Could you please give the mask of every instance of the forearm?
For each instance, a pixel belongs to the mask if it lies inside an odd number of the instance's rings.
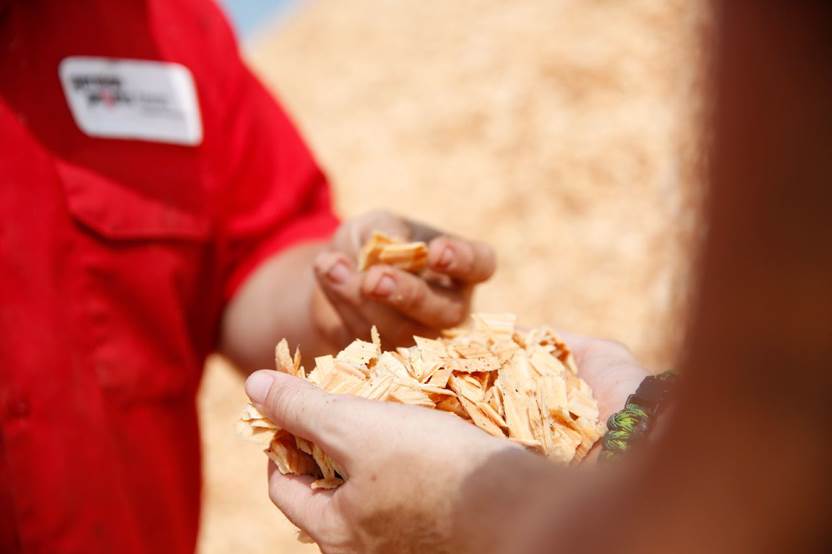
[[[329,307],[318,288],[312,270],[314,257],[325,247],[322,242],[301,244],[276,255],[262,264],[241,287],[226,309],[222,322],[220,351],[246,373],[262,368],[271,368],[274,364],[274,348],[279,339],[286,338],[292,348],[302,345],[303,352],[309,357],[332,351],[336,346],[328,343],[320,323],[328,318],[320,317]],[[320,315],[313,319],[313,309]]]
[[[577,514],[548,528],[536,551],[575,552],[685,552],[740,553],[827,551],[831,486],[828,474],[828,392],[832,386],[830,359],[832,256],[829,249],[830,163],[828,149],[832,136],[829,98],[832,93],[828,58],[816,53],[829,51],[828,3],[723,2],[721,6],[716,134],[708,212],[709,231],[684,357],[681,361],[680,398],[667,435],[640,461],[633,460],[626,475],[565,505],[595,507],[599,531],[582,540],[573,529],[587,526]]]
[[[493,455],[465,480],[455,502],[453,526],[459,539],[454,551],[482,554],[502,554],[512,552],[521,552],[532,534],[540,534],[550,518],[547,512],[552,496],[563,493],[561,485],[565,477],[573,475],[570,470],[553,464],[541,457],[521,449],[508,449]]]

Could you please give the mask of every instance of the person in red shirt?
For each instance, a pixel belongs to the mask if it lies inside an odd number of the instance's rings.
[[[205,0],[80,0],[72,2],[0,0],[0,439],[0,553],[183,553],[195,550],[200,501],[200,446],[195,399],[206,355],[219,350],[242,368],[272,367],[273,345],[283,335],[309,353],[334,350],[375,324],[392,344],[460,322],[467,314],[473,286],[492,275],[495,257],[486,245],[446,236],[389,214],[377,213],[340,224],[332,212],[326,179],[286,115],[241,61],[232,35],[218,7]],[[358,247],[373,228],[430,241],[429,276],[422,278],[381,265],[359,274],[353,262]]]

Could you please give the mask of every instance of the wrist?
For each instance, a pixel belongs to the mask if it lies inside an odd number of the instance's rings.
[[[454,552],[493,554],[515,551],[513,547],[520,543],[522,536],[531,530],[530,523],[542,504],[547,504],[548,495],[542,492],[551,489],[550,482],[559,480],[561,472],[547,460],[518,448],[508,448],[497,452],[482,464],[464,482],[455,506],[453,528],[457,530]]]
[[[607,431],[602,440],[601,460],[610,460],[615,458],[637,443],[648,440],[658,427],[657,420],[662,413],[667,410],[667,402],[676,379],[676,373],[671,370],[644,378],[634,393],[629,395],[623,409],[611,415],[607,422]]]

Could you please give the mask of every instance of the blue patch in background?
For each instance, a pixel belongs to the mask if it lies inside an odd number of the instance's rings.
[[[238,36],[242,39],[247,39],[265,24],[280,19],[289,13],[297,4],[298,0],[221,0],[220,4],[226,12]]]

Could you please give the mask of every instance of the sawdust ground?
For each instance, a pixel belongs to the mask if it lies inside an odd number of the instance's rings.
[[[477,296],[478,309],[516,312],[529,324],[548,322],[567,329],[614,338],[628,344],[647,364],[658,369],[671,363],[680,338],[680,319],[690,275],[691,251],[701,193],[702,29],[707,17],[701,0],[592,0],[457,0],[450,2],[415,0],[321,0],[307,6],[276,34],[264,34],[250,52],[248,59],[294,117],[332,179],[339,211],[345,216],[384,207],[495,245],[501,264],[497,275]],[[200,552],[315,552],[295,542],[293,528],[270,506],[265,489],[265,460],[255,447],[236,440],[232,426],[244,401],[241,380],[218,359],[209,363],[200,400],[206,459],[205,507]]]

